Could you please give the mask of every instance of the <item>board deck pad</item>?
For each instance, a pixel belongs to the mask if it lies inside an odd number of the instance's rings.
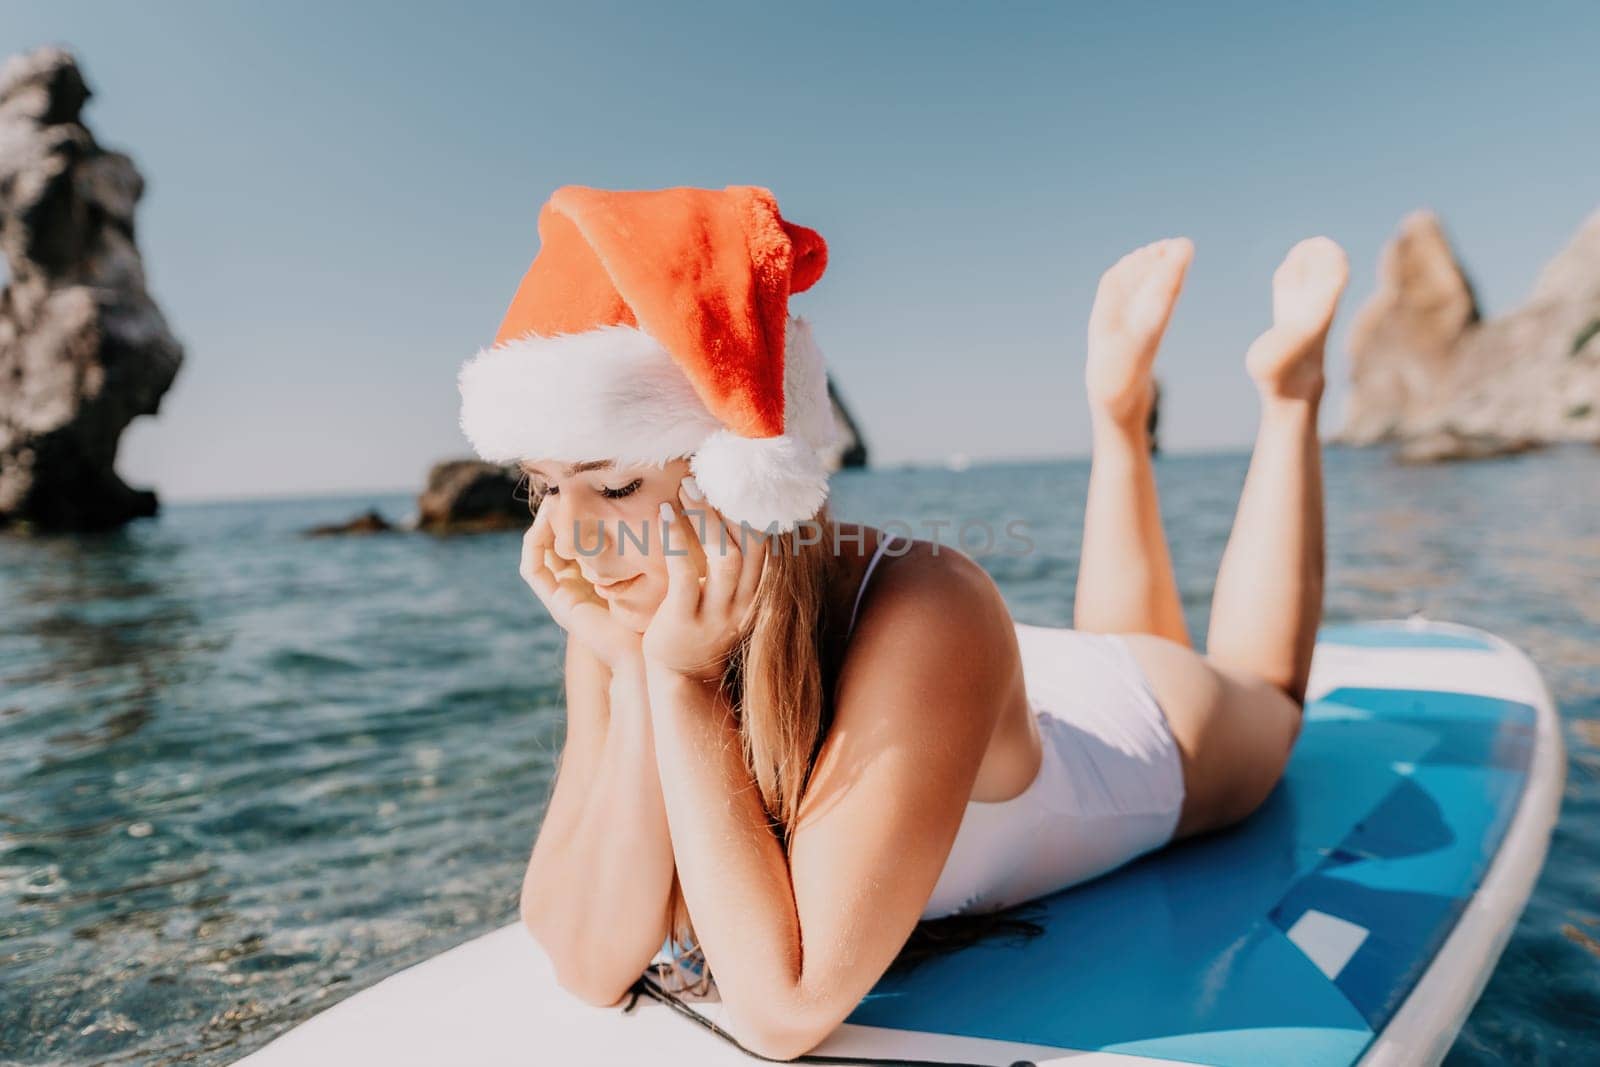
[[[848,1018],[851,1023],[1125,1053],[1204,1064],[1350,1064],[1403,1000],[1459,914],[1492,858],[1523,789],[1533,742],[1534,709],[1527,704],[1450,692],[1341,688],[1312,703],[1284,781],[1244,825],[1219,834],[1177,843],[1093,882],[1042,898],[1044,934],[1020,944],[981,944],[880,982]]]

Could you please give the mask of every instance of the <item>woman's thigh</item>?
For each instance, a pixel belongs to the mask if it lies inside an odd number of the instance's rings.
[[[1300,729],[1302,708],[1284,692],[1254,674],[1218,665],[1203,655],[1165,638],[1146,634],[1124,634],[1130,650],[1144,672],[1181,749],[1186,795],[1175,836],[1182,837],[1234,824],[1257,808],[1280,778]]]

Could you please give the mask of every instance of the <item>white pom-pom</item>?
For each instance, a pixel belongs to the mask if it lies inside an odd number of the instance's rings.
[[[789,434],[766,438],[747,438],[723,428],[708,436],[690,460],[691,472],[704,493],[707,501],[731,521],[747,523],[758,530],[784,533],[815,515],[828,496],[828,474],[813,446]]]

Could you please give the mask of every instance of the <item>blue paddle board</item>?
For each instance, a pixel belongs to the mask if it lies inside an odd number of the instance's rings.
[[[1251,1067],[1294,1063],[1311,1067],[1431,1063],[1441,1060],[1490,974],[1533,888],[1558,811],[1566,763],[1556,711],[1534,664],[1506,641],[1477,629],[1415,619],[1327,626],[1319,633],[1304,728],[1284,778],[1259,812],[1231,830],[1173,845],[1091,882],[1040,899],[1035,915],[1045,933],[1025,941],[982,943],[881,980],[838,1030],[799,1062],[995,1065],[1203,1064]],[[561,990],[541,949],[519,925],[510,925],[401,972],[303,1023],[242,1062],[257,1067],[326,1064],[745,1064],[757,1062],[728,1031],[718,998],[669,994],[653,972],[618,1007],[590,1007]]]

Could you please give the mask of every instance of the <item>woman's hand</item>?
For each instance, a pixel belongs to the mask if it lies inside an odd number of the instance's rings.
[[[664,500],[660,513],[669,586],[664,599],[643,635],[643,653],[647,661],[683,676],[705,682],[720,680],[729,654],[752,619],[755,600],[769,549],[767,536],[746,526],[734,526],[707,502],[690,496],[686,488],[680,485],[678,509]]]
[[[617,667],[642,656],[642,636],[613,619],[606,603],[583,576],[576,563],[562,558],[554,551],[554,529],[542,506],[524,536],[519,572],[555,620],[568,634],[582,642],[609,669],[615,671]]]

